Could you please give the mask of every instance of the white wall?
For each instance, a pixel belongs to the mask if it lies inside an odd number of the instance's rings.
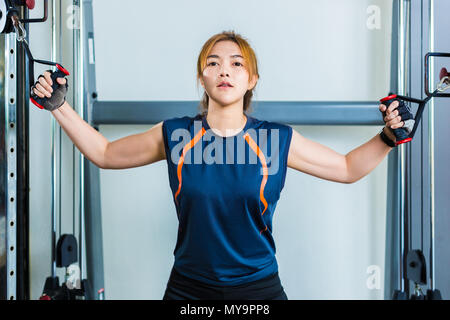
[[[202,93],[196,89],[195,76],[196,59],[204,42],[215,33],[232,29],[248,38],[258,57],[261,77],[255,97],[259,100],[376,100],[387,94],[389,74],[391,1],[375,0],[268,1],[188,2],[183,1],[133,2],[135,10],[124,11],[123,1],[94,0],[94,9],[97,91],[100,100],[198,100]],[[274,228],[281,279],[289,299],[383,299],[386,163],[385,159],[371,174],[355,184],[345,185],[318,179],[290,169],[274,218]],[[101,170],[101,188],[106,298],[114,299],[161,299],[173,261],[177,221],[168,181],[166,164],[162,161],[150,166],[125,170]],[[31,264],[32,298],[38,298],[50,270],[50,148],[49,139],[51,115],[31,107],[30,147],[31,182]],[[302,135],[344,154],[369,140],[379,131],[380,127],[348,126],[294,126]],[[36,57],[49,58],[49,25],[33,26],[31,46]],[[124,136],[147,130],[151,125],[118,126],[102,125],[99,131],[111,141]],[[373,265],[381,267],[380,289],[367,288],[367,268]],[[366,23],[370,16],[366,10],[371,4],[380,7],[380,29],[368,30]],[[64,211],[71,219],[72,205],[69,196],[72,189],[69,182],[62,188],[67,200],[63,202]],[[71,144],[63,133],[64,157],[71,158]],[[68,158],[63,173],[67,179],[72,173]],[[68,222],[63,227],[69,232],[73,226]]]
[[[227,30],[234,30],[247,38],[254,49],[259,60],[261,78],[256,88],[258,100],[377,100],[386,93],[389,76],[392,0],[321,0],[309,1],[287,0],[278,1],[266,0],[231,0],[226,2],[205,0],[187,1],[134,1],[133,5],[140,10],[127,10],[127,16],[121,18],[124,8],[122,1],[98,0],[94,2],[94,27],[95,31],[97,86],[99,100],[197,100],[201,96],[196,87],[196,61],[204,42],[214,34]],[[379,29],[368,29],[367,21],[371,22],[372,13],[366,13],[374,4],[380,9]],[[123,85],[132,81],[133,85]]]

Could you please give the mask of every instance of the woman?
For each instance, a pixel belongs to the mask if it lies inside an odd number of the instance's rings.
[[[175,261],[163,299],[287,299],[279,278],[272,232],[272,217],[284,183],[287,167],[324,179],[344,183],[353,183],[370,173],[391,150],[386,137],[395,142],[395,137],[390,129],[402,127],[404,123],[398,115],[397,102],[393,102],[388,108],[380,104],[380,111],[386,112],[383,140],[379,135],[344,156],[324,146],[303,137],[289,126],[257,119],[248,115],[253,91],[259,78],[256,56],[247,41],[233,32],[223,32],[212,37],[202,46],[197,65],[197,78],[205,91],[201,104],[203,111],[196,116],[169,119],[159,123],[147,131],[110,142],[78,116],[64,99],[67,88],[66,79],[58,78],[57,95],[51,88],[50,71],[41,76],[33,89],[35,95],[50,100],[59,95],[59,101],[52,101],[47,107],[80,151],[97,166],[104,169],[121,169],[142,166],[166,159],[170,184],[179,221],[177,244],[174,252]]]

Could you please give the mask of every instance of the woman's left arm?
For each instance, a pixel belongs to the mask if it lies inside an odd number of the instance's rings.
[[[313,141],[306,139],[293,129],[292,139],[288,155],[288,167],[324,179],[347,184],[356,182],[371,172],[386,156],[393,149],[384,143],[379,134],[364,144],[353,150],[346,155],[342,155],[327,147]],[[404,123],[398,115],[398,110],[394,110],[398,107],[398,102],[393,102],[387,110],[385,106],[380,105],[380,111],[386,111],[386,117],[384,119],[386,125],[383,129],[385,133],[391,140],[395,141],[395,137],[388,127],[393,129],[402,127]]]
[[[377,167],[380,163],[387,155],[393,148],[384,143],[379,134],[378,134],[370,140],[364,144],[353,150],[346,155],[347,163],[347,167],[350,183],[354,183],[364,177]],[[385,126],[383,129],[387,136],[389,132]]]
[[[301,136],[297,131],[293,130],[292,139],[290,146],[288,157],[288,167],[289,167],[316,177],[331,181],[349,184],[357,181],[369,173],[382,161],[392,148],[385,144],[378,134],[369,141],[350,152],[346,155],[341,154],[325,146]]]

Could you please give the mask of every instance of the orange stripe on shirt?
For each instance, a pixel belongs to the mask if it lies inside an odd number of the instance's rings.
[[[266,225],[265,229],[260,230],[260,234],[261,236],[262,232],[266,231],[268,229]]]
[[[189,150],[195,146],[195,145],[206,132],[206,130],[202,127],[201,131],[198,132],[190,142],[183,147],[182,155],[181,156],[178,162],[177,169],[177,173],[179,184],[178,188],[175,194],[175,200],[178,206],[178,203],[177,198],[181,190],[182,182],[182,169],[184,162],[185,155]]]
[[[250,147],[256,154],[260,160],[261,163],[263,168],[263,177],[260,188],[260,199],[262,203],[263,203],[265,208],[261,214],[262,215],[264,214],[267,208],[267,202],[265,198],[264,197],[264,190],[266,183],[268,179],[268,170],[266,160],[263,152],[262,152],[257,144],[251,137],[247,132],[244,136],[245,140],[246,140]]]

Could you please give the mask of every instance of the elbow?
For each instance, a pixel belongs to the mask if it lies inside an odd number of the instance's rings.
[[[105,163],[97,160],[95,161],[92,159],[87,158],[91,163],[100,169],[106,169],[105,165],[103,164]]]
[[[359,180],[352,179],[348,179],[343,183],[348,184],[352,184],[356,182],[357,181]]]
[[[344,183],[347,184],[352,184],[356,182],[357,182],[362,179],[365,175],[364,176],[352,174],[350,171],[347,171],[346,179],[345,179]]]
[[[97,163],[94,163],[94,165],[95,165],[100,169],[106,169],[104,165],[101,165]]]
[[[109,141],[100,153],[100,156],[99,156],[97,161],[93,162],[98,168],[103,169],[107,169],[107,165],[106,160],[107,151],[109,143]]]
[[[342,178],[341,181],[338,181],[344,184],[351,184],[355,182],[356,180],[354,178],[347,174],[346,176],[345,174],[345,178]]]
[[[356,177],[349,175],[348,178],[345,183],[348,184],[352,184],[357,182],[366,176],[367,175]]]
[[[347,184],[351,184],[355,182],[355,180],[351,174],[349,166],[348,156],[346,154],[345,159],[345,170],[342,170],[345,172],[344,177],[345,177],[342,182],[342,183]]]

